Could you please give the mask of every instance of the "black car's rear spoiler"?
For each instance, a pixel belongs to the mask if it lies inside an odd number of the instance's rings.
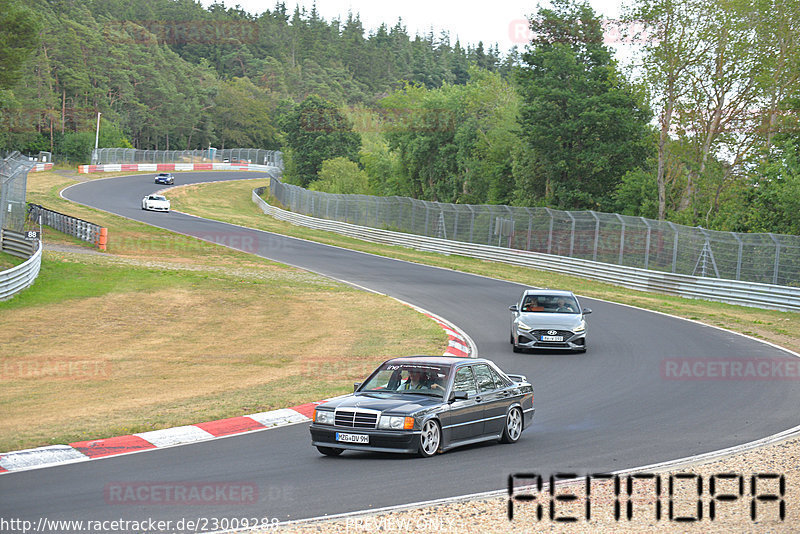
[[[515,382],[519,383],[523,382],[527,382],[527,378],[525,375],[513,374],[507,374],[508,377]]]

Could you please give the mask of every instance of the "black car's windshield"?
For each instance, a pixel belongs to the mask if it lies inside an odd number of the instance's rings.
[[[448,366],[410,362],[412,363],[390,363],[384,364],[372,374],[359,390],[361,392],[393,392],[408,393],[442,397],[446,387],[450,370]]]
[[[520,311],[534,313],[538,312],[545,313],[570,313],[575,314],[579,313],[579,308],[576,300],[573,296],[553,295],[527,295],[523,301]]]

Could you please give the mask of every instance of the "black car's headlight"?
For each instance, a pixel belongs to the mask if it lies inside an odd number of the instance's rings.
[[[394,416],[381,415],[378,426],[379,429],[406,430],[411,430],[414,426],[414,417]]]
[[[314,422],[318,424],[329,425],[334,425],[334,412],[330,411],[316,409],[314,413]]]

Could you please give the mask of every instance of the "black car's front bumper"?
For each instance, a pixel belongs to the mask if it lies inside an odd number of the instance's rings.
[[[311,424],[310,429],[311,437],[313,446],[317,446],[353,450],[395,453],[415,453],[419,451],[420,445],[420,431],[403,430],[389,431],[370,429],[358,429],[328,425]],[[336,441],[336,433],[369,435],[369,444]]]

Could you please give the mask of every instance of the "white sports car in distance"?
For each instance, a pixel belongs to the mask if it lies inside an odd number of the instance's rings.
[[[143,210],[149,210],[156,211],[169,212],[170,208],[170,201],[165,198],[164,196],[155,194],[151,194],[143,198],[141,206]]]

